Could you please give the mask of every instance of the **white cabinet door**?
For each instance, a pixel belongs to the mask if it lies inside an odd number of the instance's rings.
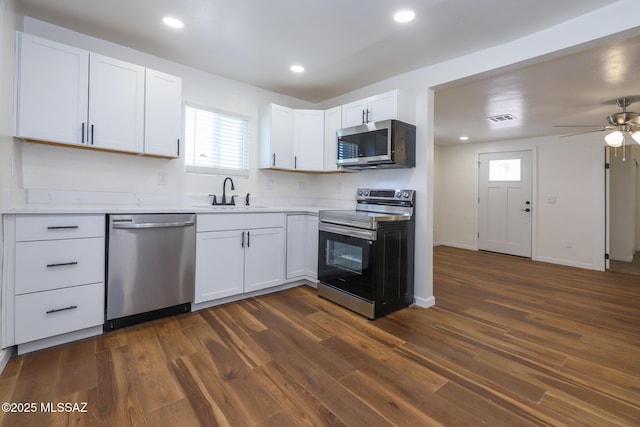
[[[180,153],[179,147],[182,130],[182,80],[178,77],[159,72],[151,69],[146,69],[145,86],[144,154],[172,157],[179,157]]]
[[[317,278],[318,254],[318,243],[319,239],[318,230],[318,217],[314,215],[305,215],[306,219],[305,223],[306,227],[306,246],[304,251],[305,257],[305,275],[313,278]]]
[[[83,134],[86,142],[88,90],[89,52],[46,40],[29,34],[17,33],[15,135],[23,138],[69,144],[83,144]]]
[[[92,53],[90,57],[89,100],[89,145],[95,147],[130,152],[143,152],[144,110],[144,93],[145,69],[139,66]]]
[[[368,122],[375,122],[383,120],[394,119],[398,119],[398,99],[397,90],[395,90],[368,98],[368,109],[369,113]]]
[[[262,151],[263,157],[261,163],[261,167],[265,168],[290,169],[294,169],[293,142],[293,110],[289,108],[274,104],[270,104],[263,120],[262,129]]]
[[[322,171],[324,167],[324,110],[310,110],[298,109],[294,111],[293,133],[294,147],[294,169],[306,171]]]
[[[359,125],[366,123],[366,119],[367,99],[356,101],[342,106],[342,126],[346,128]]]
[[[351,127],[366,123],[390,119],[398,119],[398,91],[394,90],[347,104],[342,106],[342,127]]]
[[[196,239],[196,266],[195,289],[195,303],[199,303],[225,297],[243,293],[244,269],[244,249],[242,241],[242,232],[237,230],[227,231],[198,233]]]
[[[256,229],[248,230],[245,249],[245,277],[244,292],[250,292],[278,285],[283,282],[284,268],[284,228],[268,228],[266,229]]]
[[[339,169],[336,163],[337,159],[337,138],[336,131],[342,128],[342,107],[339,106],[325,111],[324,132],[324,171],[335,171]]]
[[[306,265],[306,215],[287,215],[286,236],[286,278],[291,279],[305,275]]]

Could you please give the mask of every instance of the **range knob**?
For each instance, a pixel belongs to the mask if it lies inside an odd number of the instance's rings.
[[[358,196],[362,196],[363,195],[363,191],[359,190],[357,193]]]
[[[369,190],[365,190],[364,192],[364,196],[367,197],[369,196]]]
[[[402,197],[407,198],[409,198],[410,195],[408,191],[407,193],[406,191],[402,193]]]

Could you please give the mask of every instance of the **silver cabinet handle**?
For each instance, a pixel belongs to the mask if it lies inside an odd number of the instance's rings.
[[[244,230],[242,233],[241,247],[244,248],[245,234]]]
[[[67,226],[48,226],[47,229],[50,230],[69,229],[76,229],[80,228],[76,225],[71,225]]]
[[[247,247],[250,247],[250,231],[247,231]]]
[[[92,123],[91,128],[91,139],[90,144],[93,145],[94,145],[94,126]]]
[[[184,222],[178,222],[156,223],[115,223],[111,226],[115,229],[135,229],[158,228],[183,227],[186,227],[195,225],[195,221],[188,221]]]
[[[46,267],[49,268],[65,266],[77,265],[79,263],[75,261],[74,262],[58,263],[51,264],[47,264]]]
[[[275,167],[276,165],[276,153],[273,153],[273,155],[272,166]]]
[[[75,309],[79,308],[78,307],[77,305],[72,305],[67,307],[58,309],[53,309],[46,311],[46,314],[50,314],[58,312],[70,310]]]

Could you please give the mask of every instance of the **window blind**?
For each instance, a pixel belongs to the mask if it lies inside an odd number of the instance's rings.
[[[211,174],[223,174],[248,175],[248,121],[243,118],[221,113],[206,109],[187,105],[185,109],[185,166],[187,172]]]

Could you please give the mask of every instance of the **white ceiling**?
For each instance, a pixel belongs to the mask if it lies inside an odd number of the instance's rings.
[[[547,28],[615,2],[608,0],[268,0],[15,0],[19,13],[220,75],[312,102],[319,102],[398,74],[498,45]],[[552,127],[556,124],[604,124],[606,115],[617,111],[616,106],[602,103],[621,96],[640,94],[640,61],[640,38],[636,38],[551,60],[450,85],[436,92],[435,143],[457,143],[461,133],[469,134],[472,142],[539,136],[568,131]],[[393,22],[392,13],[401,8],[413,8],[418,15],[413,22],[401,26]],[[488,126],[487,116],[510,113],[520,119],[499,129]],[[186,23],[182,30],[169,30],[160,21],[166,15],[178,17]],[[307,70],[299,76],[287,69],[293,63],[303,64]]]

